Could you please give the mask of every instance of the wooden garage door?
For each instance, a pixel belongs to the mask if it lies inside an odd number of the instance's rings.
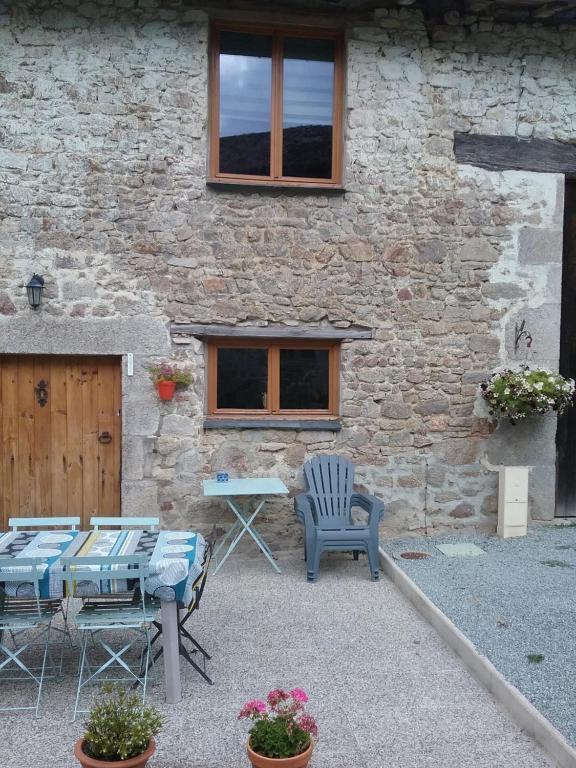
[[[83,529],[87,528],[91,515],[120,515],[121,435],[121,363],[119,358],[99,357],[0,356],[0,525],[5,529],[11,516],[50,516],[81,515]]]

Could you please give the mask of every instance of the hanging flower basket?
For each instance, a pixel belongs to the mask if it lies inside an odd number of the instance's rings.
[[[519,421],[531,416],[545,414],[551,411],[555,411],[560,414],[574,403],[575,384],[574,380],[566,378],[557,372],[544,369],[523,366],[518,370],[506,369],[493,374],[480,385],[482,395],[490,407],[490,414],[502,417],[507,417],[511,424],[515,424]]]
[[[190,385],[192,381],[192,377],[189,369],[164,362],[158,362],[150,367],[150,373],[153,381],[158,393],[160,400],[165,401],[172,400],[177,387],[186,387]]]

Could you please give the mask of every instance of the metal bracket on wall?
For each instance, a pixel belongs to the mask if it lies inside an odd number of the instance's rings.
[[[43,407],[47,404],[48,400],[48,382],[44,380],[40,380],[34,389],[36,396],[38,404]]]
[[[515,332],[514,349],[515,353],[518,353],[520,343],[524,338],[526,345],[527,349],[531,347],[533,339],[531,334],[526,328],[526,321],[523,319],[519,326],[517,322],[515,325]]]

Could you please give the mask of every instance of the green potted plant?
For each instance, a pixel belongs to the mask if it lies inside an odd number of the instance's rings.
[[[241,710],[238,719],[248,719],[252,721],[247,749],[249,759],[254,768],[306,768],[311,758],[314,742],[318,734],[317,726],[314,718],[305,711],[305,705],[308,701],[308,695],[299,687],[289,691],[275,689],[269,692],[265,701],[259,700],[248,701]]]
[[[190,385],[192,378],[190,371],[185,366],[180,367],[175,364],[169,364],[165,362],[161,362],[153,365],[149,369],[160,399],[164,401],[172,400],[177,386],[186,387]]]
[[[117,686],[108,685],[104,689],[107,696],[92,707],[85,725],[85,733],[75,744],[74,749],[75,757],[83,768],[144,768],[156,749],[154,736],[158,734],[163,724],[162,716],[155,708],[144,706],[138,694],[129,692]]]
[[[518,370],[505,369],[493,374],[480,385],[482,395],[489,405],[491,415],[506,416],[512,425],[528,417],[553,411],[561,413],[574,403],[575,384],[574,380],[566,378],[557,372],[544,369],[523,366]]]

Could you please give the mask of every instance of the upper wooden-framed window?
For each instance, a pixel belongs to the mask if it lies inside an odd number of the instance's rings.
[[[340,186],[342,182],[342,130],[344,91],[344,41],[341,31],[306,28],[216,23],[212,26],[211,47],[210,103],[210,178],[214,181],[229,181],[238,183],[281,184],[300,186]]]
[[[208,344],[207,406],[209,415],[214,416],[288,417],[293,416],[320,417],[337,415],[339,399],[339,343],[332,341],[241,339],[211,339]]]

